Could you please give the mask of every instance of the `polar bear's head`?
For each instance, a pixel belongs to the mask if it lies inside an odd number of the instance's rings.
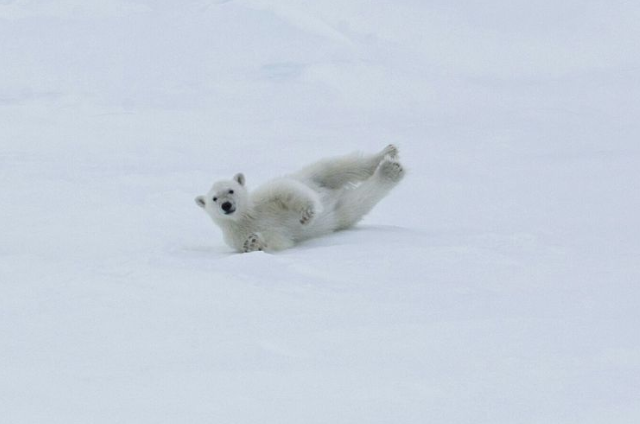
[[[249,200],[247,191],[245,185],[245,177],[241,172],[234,176],[232,180],[217,181],[206,195],[197,196],[195,199],[196,204],[201,207],[214,219],[235,219],[247,210]]]

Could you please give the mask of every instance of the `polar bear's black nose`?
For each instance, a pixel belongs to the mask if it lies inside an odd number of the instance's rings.
[[[225,212],[229,212],[231,210],[232,206],[233,205],[229,202],[224,202],[221,206],[221,207]]]

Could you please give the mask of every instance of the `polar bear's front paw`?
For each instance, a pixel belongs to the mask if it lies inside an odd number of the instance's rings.
[[[312,221],[316,214],[315,210],[312,206],[307,208],[303,209],[300,219],[300,224],[305,225]]]
[[[379,167],[378,171],[383,179],[395,182],[400,181],[403,177],[405,172],[401,164],[395,160],[391,160],[387,159],[382,162]]]
[[[257,234],[253,233],[245,240],[245,241],[243,245],[243,252],[246,253],[256,251],[261,251],[263,250],[263,246],[262,242]]]

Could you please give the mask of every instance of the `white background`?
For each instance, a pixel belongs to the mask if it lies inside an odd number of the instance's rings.
[[[640,122],[640,4],[621,0],[493,0],[482,2],[452,0],[194,1],[0,0],[0,420],[4,423],[274,423],[488,423],[640,423]],[[399,146],[409,175],[358,227],[276,254],[233,254],[193,198],[207,191],[214,181],[244,171],[250,188],[322,157],[357,151],[377,151],[392,141]]]

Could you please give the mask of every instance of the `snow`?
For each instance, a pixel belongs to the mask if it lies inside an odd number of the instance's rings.
[[[640,419],[640,289],[640,123],[640,4],[620,1],[385,1],[167,1],[0,0],[0,330],[0,415],[6,423],[493,423],[637,423]],[[358,227],[275,254],[233,254],[193,200],[216,180],[244,171],[250,188],[326,155],[378,150],[390,142],[398,144],[409,175]]]

